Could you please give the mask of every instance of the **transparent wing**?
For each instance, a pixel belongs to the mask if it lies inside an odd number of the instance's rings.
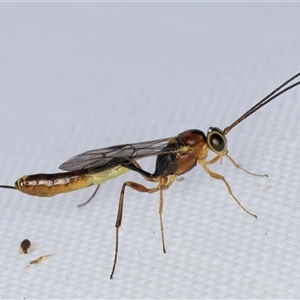
[[[153,156],[165,153],[177,152],[179,147],[176,147],[177,139],[173,137],[174,138],[169,138],[157,140],[138,143],[132,144],[125,144],[113,146],[106,148],[91,150],[75,156],[62,164],[58,167],[62,170],[69,171],[91,168],[102,170],[115,166],[121,163],[125,163],[145,157],[149,156]]]

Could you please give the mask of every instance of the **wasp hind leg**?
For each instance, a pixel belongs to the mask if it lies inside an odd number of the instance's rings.
[[[79,208],[85,206],[87,204],[94,198],[98,191],[100,187],[100,185],[98,185],[93,193],[88,200],[85,201],[85,202],[78,205],[76,206]]]
[[[161,176],[157,178],[148,178],[144,176],[146,180],[153,181],[158,181],[158,186],[154,188],[148,188],[138,183],[130,181],[125,182],[122,187],[120,194],[118,209],[117,217],[115,226],[116,228],[116,236],[115,253],[113,265],[111,274],[109,279],[113,279],[113,276],[117,262],[118,249],[119,233],[119,229],[121,225],[122,221],[125,190],[126,187],[129,187],[139,192],[146,193],[154,193],[159,191],[160,193],[159,209],[160,225],[162,242],[163,252],[166,253],[165,243],[164,238],[163,221],[162,217],[163,207],[163,191],[169,188],[176,179],[177,175],[172,175],[168,177]],[[136,168],[138,165],[136,162]]]

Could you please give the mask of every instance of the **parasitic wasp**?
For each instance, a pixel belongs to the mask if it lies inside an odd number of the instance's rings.
[[[163,207],[163,192],[173,184],[177,177],[189,171],[198,164],[213,178],[223,181],[230,195],[245,212],[252,216],[257,217],[243,206],[232,192],[230,185],[222,175],[213,172],[209,169],[209,165],[213,164],[225,157],[229,159],[235,167],[255,176],[267,176],[251,173],[240,166],[228,155],[226,135],[237,125],[265,105],[284,93],[300,84],[300,81],[287,85],[300,76],[299,72],[265,97],[230,125],[222,130],[216,127],[210,127],[206,136],[201,130],[195,129],[187,130],[174,137],[130,144],[123,144],[85,152],[74,157],[61,164],[59,168],[67,172],[51,174],[39,174],[23,176],[15,182],[15,186],[0,185],[1,188],[15,189],[30,195],[42,197],[51,197],[61,193],[69,192],[88,187],[92,185],[97,185],[96,189],[90,198],[80,206],[87,204],[97,194],[100,184],[117,177],[131,170],[138,173],[148,181],[157,183],[157,187],[149,188],[136,182],[128,181],[124,182],[121,189],[115,226],[116,234],[114,259],[110,278],[112,279],[116,268],[119,243],[119,229],[122,222],[125,188],[129,187],[139,192],[146,193],[152,193],[159,192],[159,215],[163,253],[166,252],[162,217]],[[137,160],[150,156],[156,156],[155,170],[152,174],[141,168]],[[207,160],[209,149],[216,155],[213,159]]]

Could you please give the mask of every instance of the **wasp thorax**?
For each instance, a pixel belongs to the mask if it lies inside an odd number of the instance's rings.
[[[210,149],[219,155],[225,155],[227,152],[227,142],[226,138],[221,129],[220,129],[216,127],[210,127],[208,130],[207,137],[207,141]]]
[[[200,142],[205,141],[206,139],[205,135],[201,130],[195,129],[190,129],[192,130],[187,130],[179,134],[178,137],[179,142],[189,146],[194,146]]]

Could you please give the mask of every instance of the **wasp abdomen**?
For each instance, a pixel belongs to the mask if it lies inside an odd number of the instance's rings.
[[[35,196],[44,197],[51,197],[61,193],[68,192],[83,188],[92,185],[91,178],[83,175],[71,174],[71,171],[70,174],[64,173],[48,174],[44,174],[26,175],[22,177],[15,182],[15,187],[20,191],[27,194]]]

